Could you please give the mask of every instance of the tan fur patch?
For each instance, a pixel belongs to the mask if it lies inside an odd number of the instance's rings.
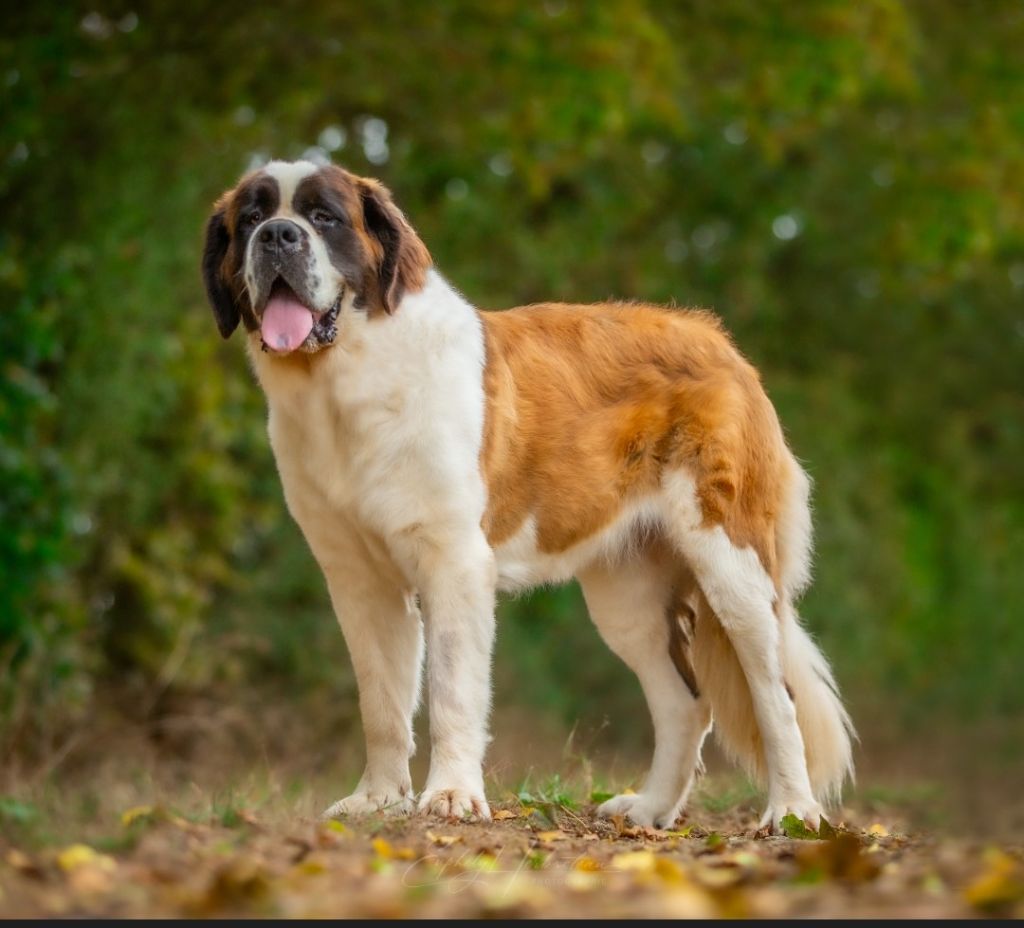
[[[768,572],[777,579],[774,521],[788,477],[785,444],[777,418],[753,367],[740,355],[714,315],[702,311],[607,303],[591,305],[544,304],[482,314],[487,350],[485,381],[487,408],[481,465],[490,494],[483,525],[492,546],[509,539],[531,514],[536,519],[538,548],[555,554],[589,537],[611,522],[627,502],[656,491],[666,469],[683,469],[694,477],[705,525],[722,525],[735,544],[754,548]]]

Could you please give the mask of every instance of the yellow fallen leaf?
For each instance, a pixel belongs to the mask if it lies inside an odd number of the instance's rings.
[[[121,816],[121,824],[126,827],[129,827],[137,822],[154,816],[155,810],[153,806],[145,805],[130,808],[124,811]]]
[[[338,820],[330,820],[322,824],[326,830],[328,830],[337,834],[348,834],[348,829],[345,824]]]
[[[518,817],[517,813],[510,810],[496,810],[492,816],[493,820],[498,821],[503,821],[517,818]]]
[[[673,885],[680,885],[689,882],[686,870],[679,862],[671,858],[659,855],[655,860],[654,871],[663,882]]]
[[[377,857],[385,860],[390,859],[394,856],[394,850],[389,842],[382,838],[375,838],[372,842],[373,849]]]
[[[58,866],[66,872],[71,872],[83,866],[90,866],[109,871],[116,868],[116,862],[112,857],[98,852],[85,844],[73,844],[61,851],[57,857]]]
[[[559,830],[550,830],[548,831],[538,832],[535,836],[538,840],[544,843],[549,843],[555,841],[564,840],[568,837],[565,833]]]
[[[621,795],[636,795],[635,790],[631,788],[627,788],[622,791]]]
[[[694,829],[694,825],[688,825],[681,829],[677,830],[672,830],[666,831],[667,836],[682,838],[689,838]]]
[[[497,868],[497,859],[490,853],[483,852],[472,856],[464,858],[460,861],[461,865],[466,869],[471,871],[486,872],[494,872]]]
[[[436,846],[443,847],[447,847],[460,842],[463,837],[456,835],[447,835],[437,834],[428,830],[425,837]]]
[[[327,867],[323,861],[314,857],[309,857],[295,865],[294,872],[309,875],[319,875],[327,871]]]
[[[1003,851],[995,848],[988,848],[984,854],[985,870],[964,891],[964,897],[972,906],[988,911],[997,911],[1008,907],[1019,901],[1024,900],[1024,866]]]
[[[891,834],[886,827],[880,823],[873,823],[867,830],[868,834],[879,837],[887,837]]]
[[[616,854],[611,861],[611,867],[617,870],[635,872],[651,872],[655,870],[657,862],[656,855],[650,851],[635,851]]]
[[[696,869],[696,875],[701,885],[707,888],[719,890],[736,885],[745,877],[745,871],[740,866],[729,863],[718,865],[700,864]]]
[[[756,854],[748,851],[740,851],[731,856],[731,861],[739,866],[749,870],[759,870],[763,865],[763,859]]]
[[[577,859],[572,865],[573,869],[586,872],[594,872],[599,871],[603,868],[600,863],[594,859],[586,855]]]

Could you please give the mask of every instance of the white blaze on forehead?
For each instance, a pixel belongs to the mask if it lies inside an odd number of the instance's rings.
[[[277,218],[287,218],[297,225],[307,234],[310,245],[309,261],[307,271],[307,289],[313,304],[310,308],[317,312],[324,312],[330,308],[339,295],[343,282],[341,275],[332,264],[322,237],[306,218],[294,211],[293,204],[295,193],[300,183],[320,170],[319,166],[309,161],[301,160],[292,162],[282,161],[272,161],[263,168],[263,174],[275,180],[279,189],[280,202],[275,215],[266,217],[264,223]],[[254,257],[254,247],[261,224],[253,232],[247,247],[245,262],[245,280],[251,294],[255,292]]]
[[[294,162],[272,161],[263,168],[263,173],[277,181],[279,189],[280,199],[279,213],[287,213],[291,211],[293,197],[300,182],[318,171],[320,167],[309,161],[302,160]]]

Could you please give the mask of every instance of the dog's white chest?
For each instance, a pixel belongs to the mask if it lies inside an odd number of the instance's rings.
[[[424,292],[407,298],[398,317],[367,322],[350,313],[342,343],[328,354],[306,381],[285,382],[276,368],[257,357],[257,369],[270,403],[270,438],[289,508],[322,561],[322,548],[334,531],[356,531],[381,538],[385,544],[411,533],[424,535],[430,544],[444,544],[446,531],[480,524],[486,499],[479,464],[484,415],[482,334],[476,313],[433,278]]]

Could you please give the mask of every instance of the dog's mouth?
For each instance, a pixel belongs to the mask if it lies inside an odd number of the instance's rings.
[[[301,348],[312,351],[331,343],[335,335],[335,322],[340,306],[342,293],[327,311],[317,311],[303,303],[294,290],[280,276],[272,285],[268,299],[263,311],[260,329],[263,346],[267,350],[282,354],[286,354]]]

